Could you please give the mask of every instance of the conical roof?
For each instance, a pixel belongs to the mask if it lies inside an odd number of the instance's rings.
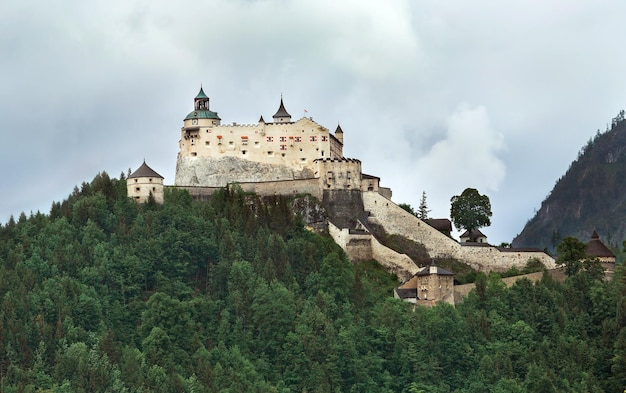
[[[279,107],[276,113],[276,114],[273,115],[273,118],[290,117],[292,116],[286,111],[283,101],[282,96],[281,97],[280,105]]]
[[[615,257],[614,253],[609,250],[603,243],[600,239],[596,231],[594,230],[590,241],[587,245],[586,250],[586,255],[593,257]]]
[[[136,171],[135,171],[128,177],[129,179],[133,178],[150,177],[154,177],[162,179],[164,179],[163,177],[156,172],[146,164],[145,159],[143,163]]]
[[[335,131],[335,134],[339,133],[343,133],[343,131],[340,125],[338,123],[338,125]]]

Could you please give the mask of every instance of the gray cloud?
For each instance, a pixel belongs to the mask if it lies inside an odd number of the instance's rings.
[[[587,140],[626,104],[626,55],[620,50],[626,27],[620,19],[626,9],[624,2],[558,1],[548,4],[534,0],[518,4],[481,0],[473,2],[349,1],[216,0],[200,2],[130,1],[55,2],[7,0],[0,7],[0,147],[1,189],[0,222],[23,211],[48,210],[52,201],[65,198],[75,186],[104,170],[115,176],[131,167],[136,168],[144,158],[172,184],[180,125],[201,82],[224,122],[254,123],[260,114],[271,118],[282,92],[287,108],[295,118],[307,113],[331,130],[340,122],[345,132],[345,155],[361,159],[365,172],[382,177],[383,184],[394,189],[394,201],[418,205],[422,190],[426,191],[433,216],[448,217],[450,197],[471,186],[490,196],[494,211],[493,226],[484,230],[492,243],[512,240]]]

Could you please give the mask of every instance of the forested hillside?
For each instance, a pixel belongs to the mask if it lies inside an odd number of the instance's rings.
[[[528,221],[522,231],[512,242],[513,247],[536,247],[554,250],[557,244],[567,236],[573,236],[586,243],[595,229],[605,243],[610,246],[620,246],[626,238],[626,177],[626,127],[625,114],[622,110],[611,122],[611,127],[604,133],[598,131],[581,150],[577,159],[573,162],[565,175],[558,180],[550,194],[544,201],[534,217]]]
[[[448,305],[414,309],[411,305],[391,298],[391,289],[398,283],[373,262],[353,265],[330,238],[307,231],[286,198],[259,199],[231,189],[216,194],[208,203],[193,202],[187,192],[168,188],[164,205],[136,204],[126,196],[125,179],[111,179],[104,173],[75,191],[63,202],[53,204],[50,214],[23,215],[0,227],[0,391],[6,392],[463,392],[621,392],[626,384],[626,278],[620,267],[613,282],[606,282],[584,270],[560,284],[547,276],[535,285],[524,279],[507,290],[497,277],[478,276],[476,290],[456,309]]]

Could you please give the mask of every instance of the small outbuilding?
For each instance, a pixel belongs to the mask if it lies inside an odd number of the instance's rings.
[[[487,236],[483,234],[480,230],[476,229],[471,229],[473,230],[467,231],[460,235],[460,239],[461,243],[487,243]]]
[[[440,302],[445,302],[454,305],[454,273],[437,266],[433,260],[430,265],[421,269],[412,277],[402,285],[394,290],[394,297],[413,303],[426,306],[432,306]]]

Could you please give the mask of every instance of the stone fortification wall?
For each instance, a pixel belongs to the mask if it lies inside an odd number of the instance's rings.
[[[363,201],[360,190],[323,190],[322,204],[328,212],[333,224],[340,228],[345,228],[354,229],[358,227],[358,220],[363,214]]]
[[[510,287],[517,281],[524,278],[528,279],[533,283],[541,280],[543,276],[544,272],[536,272],[534,273],[504,278],[502,280],[506,287]],[[461,302],[463,298],[467,296],[475,287],[475,283],[469,283],[471,284],[458,285],[454,287],[455,297],[455,304]],[[555,268],[547,271],[550,276],[556,281],[562,282],[566,279],[565,270],[564,268]]]
[[[314,160],[318,167],[317,171],[318,175],[322,180],[322,187],[325,189],[355,189],[357,190],[361,188],[361,161],[354,159],[339,158],[335,159],[320,159]]]
[[[179,155],[177,160],[175,186],[190,186],[223,187],[230,183],[246,183],[309,179],[315,177],[312,171],[306,168],[301,170],[283,165],[266,164],[233,157],[212,158],[208,157],[190,157]]]
[[[392,234],[398,234],[423,244],[431,257],[440,258],[451,257],[469,264],[475,269],[485,271],[505,271],[514,266],[522,268],[530,258],[538,258],[549,270],[555,267],[554,259],[543,252],[504,252],[495,247],[489,246],[476,246],[462,245],[431,227],[404,210],[388,199],[375,192],[363,192],[364,209],[370,212],[370,220],[383,226],[386,232]]]
[[[425,246],[430,256],[434,258],[440,258],[453,257],[459,254],[461,246],[455,241],[451,239],[398,206],[390,200],[375,192],[363,192],[363,199],[364,209],[370,213],[369,220],[382,226],[387,233],[401,235]]]
[[[374,259],[390,272],[395,274],[401,282],[406,281],[420,269],[415,264],[407,255],[398,253],[391,249],[379,243],[371,234],[357,233],[351,233],[348,228],[341,229],[329,222],[329,233],[336,243],[342,247],[353,261],[357,262]]]
[[[319,179],[301,179],[303,180],[279,181],[274,181],[247,183],[230,183],[236,184],[245,192],[255,193],[262,196],[277,195],[299,195],[308,194],[318,199],[322,200],[322,194],[319,185]],[[183,189],[187,189],[193,198],[199,200],[205,200],[222,187],[186,186],[174,186]]]

